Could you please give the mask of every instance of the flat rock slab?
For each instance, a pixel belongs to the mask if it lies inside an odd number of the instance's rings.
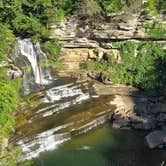
[[[166,145],[166,130],[157,130],[152,132],[146,136],[146,140],[150,148],[154,148],[159,146],[160,145]]]

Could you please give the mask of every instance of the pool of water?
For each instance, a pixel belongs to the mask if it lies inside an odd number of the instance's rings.
[[[109,123],[99,127],[83,135],[75,136],[70,140],[64,143],[59,145],[54,151],[42,152],[38,158],[34,159],[35,166],[160,166],[166,159],[166,151],[157,149],[150,150],[147,146],[144,137],[146,134],[145,132],[126,130],[112,129]]]

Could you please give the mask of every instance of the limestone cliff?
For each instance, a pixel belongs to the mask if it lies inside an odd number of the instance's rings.
[[[66,20],[62,21],[58,27],[54,25],[50,27],[52,31],[50,38],[55,38],[53,37],[59,38],[63,46],[62,49],[62,59],[69,67],[69,69],[79,69],[81,64],[89,59],[93,59],[99,61],[104,57],[104,58],[110,55],[114,56],[117,61],[121,64],[120,50],[112,45],[112,41],[113,42],[128,40],[132,40],[136,41],[143,40],[150,40],[160,42],[166,42],[166,33],[159,38],[150,35],[145,25],[155,25],[158,21],[162,22],[162,25],[165,26],[166,22],[163,16],[160,16],[160,18],[153,16],[137,14],[131,14],[122,12],[120,13],[112,14],[108,14],[105,19],[105,20],[101,22],[96,24],[94,28],[86,24],[80,26],[80,21],[77,15],[72,16]]]

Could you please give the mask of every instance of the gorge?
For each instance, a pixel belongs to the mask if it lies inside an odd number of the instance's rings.
[[[0,165],[5,166],[75,166],[89,165],[94,166],[104,166],[108,165],[119,166],[165,166],[166,162],[166,47],[166,29],[165,4],[163,0],[149,0],[145,1],[139,0],[84,0],[63,0],[23,1],[0,1]]]
[[[76,78],[62,77],[52,74],[52,77],[45,66],[45,70],[43,70],[41,64],[37,63],[38,56],[42,56],[43,53],[40,47],[36,47],[35,52],[33,48],[35,48],[29,39],[24,39],[23,42],[28,45],[23,45],[26,50],[16,54],[21,47],[22,42],[21,40],[19,41],[20,45],[15,46],[14,57],[22,56],[26,56],[28,60],[28,64],[32,69],[30,80],[34,80],[31,83],[39,85],[42,82],[39,80],[45,78],[45,82],[50,84],[46,84],[44,89],[40,89],[31,96],[29,96],[28,103],[25,102],[20,104],[20,108],[22,112],[15,116],[18,123],[15,133],[15,135],[10,141],[15,143],[21,147],[24,155],[21,160],[29,159],[33,159],[35,163],[40,165],[42,160],[47,166],[48,164],[52,165],[58,161],[49,158],[49,156],[43,157],[49,153],[51,157],[55,153],[60,153],[61,145],[62,143],[64,153],[67,153],[65,149],[65,142],[69,142],[68,145],[73,140],[83,138],[93,133],[90,140],[91,142],[86,142],[76,146],[79,149],[80,157],[82,156],[81,151],[85,151],[89,155],[91,147],[98,151],[95,146],[91,143],[96,140],[95,136],[97,133],[97,128],[89,134],[85,134],[90,130],[105,123],[109,123],[114,128],[129,129],[131,128],[131,131],[118,131],[121,129],[112,129],[111,126],[103,127],[99,128],[101,134],[108,134],[110,129],[114,134],[108,137],[111,141],[111,137],[116,137],[117,132],[128,140],[133,138],[137,140],[136,147],[141,145],[141,151],[145,150],[149,155],[146,155],[147,162],[150,159],[150,154],[154,155],[158,153],[158,157],[153,160],[149,163],[145,162],[145,165],[157,164],[164,161],[165,152],[158,150],[155,152],[151,152],[145,143],[142,143],[147,132],[140,131],[136,132],[132,131],[132,128],[148,130],[151,129],[155,129],[154,125],[156,122],[149,122],[146,110],[142,107],[152,107],[147,109],[152,109],[153,105],[148,106],[149,99],[144,96],[140,97],[138,92],[135,98],[131,95],[136,102],[137,112],[142,111],[141,116],[134,113],[135,109],[132,108],[135,103],[131,101],[131,104],[128,100],[128,97],[123,95],[129,95],[129,91],[132,93],[134,89],[130,87],[131,90],[125,92],[128,87],[122,86],[120,91],[120,86],[118,86],[119,92],[113,86],[109,93],[110,85],[102,85],[102,84],[91,80],[83,79],[79,81]],[[130,161],[136,165],[144,164],[141,161],[137,161],[140,156],[135,148],[135,157]],[[103,158],[104,162],[110,162],[116,165],[118,163],[115,159],[118,156],[114,156],[115,158]],[[125,158],[118,162],[119,164],[129,159],[125,154],[121,154]],[[35,71],[40,69],[42,71],[47,71],[40,76],[38,72]],[[74,146],[70,146],[72,153],[76,150]],[[125,116],[132,118],[130,123]],[[96,158],[93,159],[88,162],[96,162]],[[126,145],[125,149],[130,153],[130,148],[129,150]],[[30,52],[23,53],[30,48]],[[104,137],[99,138],[107,142]],[[97,156],[99,152],[92,152]],[[133,146],[128,142],[128,147]],[[107,148],[112,148],[111,143]],[[32,86],[32,89],[28,89],[29,92],[34,89]],[[103,148],[102,146],[107,146],[97,143]],[[146,114],[142,113],[143,108]],[[57,73],[53,70],[52,68],[52,73]],[[58,164],[61,164],[61,159]],[[75,161],[72,161],[74,166]],[[117,103],[115,99],[119,100]],[[126,110],[128,114],[125,115]],[[126,136],[124,132],[128,133]],[[117,155],[119,154],[117,150]]]

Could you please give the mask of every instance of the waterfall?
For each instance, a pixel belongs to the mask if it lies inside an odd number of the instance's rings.
[[[49,67],[43,66],[47,64],[47,57],[45,53],[41,50],[40,43],[38,42],[34,44],[31,41],[31,39],[22,39],[18,38],[18,43],[15,45],[13,55],[12,53],[12,58],[17,65],[24,71],[23,84],[24,89],[29,93],[30,89],[31,86],[32,88],[32,84],[40,85],[44,85],[49,83],[51,79],[51,77],[50,72],[48,68]],[[43,63],[44,65],[41,64]]]

